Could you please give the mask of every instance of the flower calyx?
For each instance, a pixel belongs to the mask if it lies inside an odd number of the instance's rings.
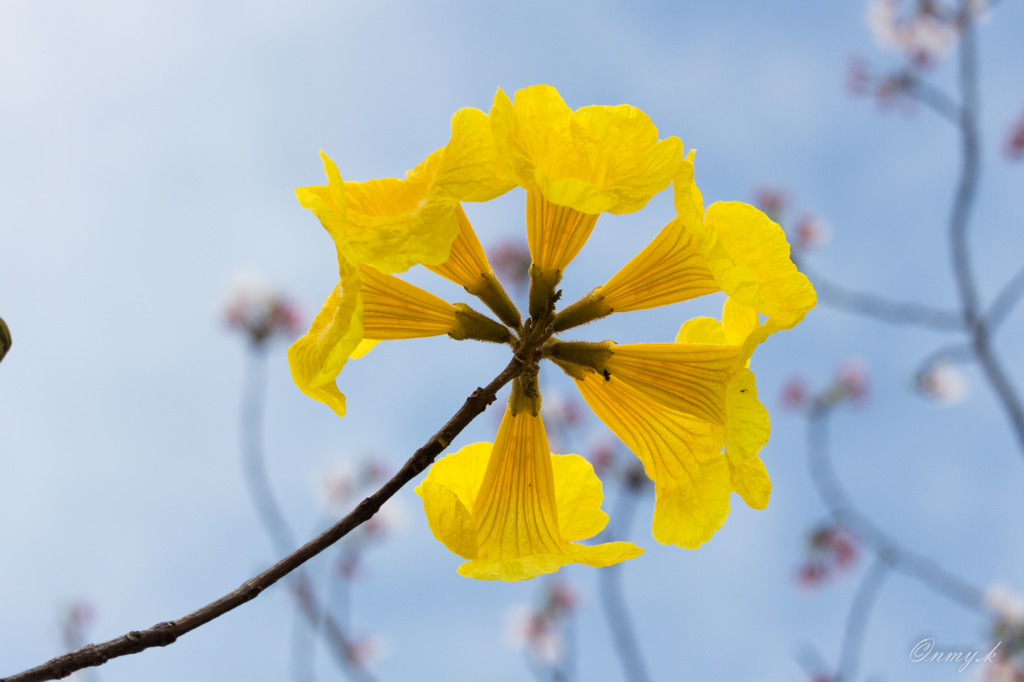
[[[567,374],[575,379],[582,380],[592,373],[596,373],[604,377],[607,382],[612,376],[606,364],[613,354],[614,341],[594,342],[573,341],[565,342],[556,340],[548,343],[542,349],[543,356],[548,358],[558,366]]]
[[[481,313],[464,303],[456,303],[454,306],[456,323],[448,333],[449,337],[458,340],[465,340],[469,339],[504,344],[512,344],[514,337],[512,331],[507,327]]]
[[[553,328],[555,333],[586,324],[609,315],[615,311],[606,301],[604,296],[594,290],[579,300],[558,312],[553,318]]]

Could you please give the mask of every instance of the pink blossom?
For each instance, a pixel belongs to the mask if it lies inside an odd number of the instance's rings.
[[[258,345],[275,336],[295,337],[301,332],[302,320],[297,308],[291,299],[261,279],[250,275],[244,275],[237,278],[231,289],[224,310],[224,319],[229,328],[241,331],[247,335],[253,343]]]

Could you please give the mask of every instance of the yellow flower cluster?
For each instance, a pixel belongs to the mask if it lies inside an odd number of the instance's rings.
[[[499,89],[489,113],[466,107],[453,116],[451,140],[403,178],[344,183],[333,161],[322,156],[329,184],[298,189],[299,201],[316,214],[335,242],[341,278],[307,333],[288,352],[294,380],[303,391],[343,416],[346,402],[335,381],[347,360],[367,353],[378,341],[440,335],[510,344],[535,343],[537,356],[551,361],[572,377],[591,409],[640,459],[657,492],[652,534],[659,542],[694,548],[708,540],[726,521],[732,491],[755,509],[766,506],[771,485],[758,453],[769,438],[768,414],[758,399],[749,361],[754,349],[771,333],[794,327],[815,304],[815,290],[792,263],[783,231],[763,213],[745,203],[718,202],[705,209],[694,179],[693,152],[685,157],[679,138],[658,139],[657,128],[643,112],[629,105],[569,108],[553,87],[537,86],[518,91],[512,101]],[[600,481],[582,456],[550,454],[541,416],[536,371],[517,377],[495,442],[471,444],[437,462],[418,489],[434,536],[466,561],[458,573],[479,579],[522,580],[553,571],[571,562],[603,567],[643,553],[632,543],[578,544],[606,526]],[[601,213],[634,213],[671,183],[676,213],[651,243],[604,284],[562,310],[554,310],[561,274],[587,241]],[[526,230],[532,260],[529,317],[524,321],[493,272],[461,204],[492,199],[517,186],[526,189]],[[560,333],[610,314],[667,305],[721,290],[727,297],[721,320],[700,317],[685,322],[672,343],[621,344],[561,340]],[[497,320],[462,303],[453,305],[394,276],[419,263],[480,299]]]

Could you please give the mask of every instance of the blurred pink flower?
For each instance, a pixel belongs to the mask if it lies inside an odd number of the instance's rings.
[[[897,0],[873,0],[868,4],[867,23],[877,45],[884,50],[901,52],[918,67],[930,66],[943,57],[957,40],[959,30],[955,12],[943,8],[933,0],[919,0],[908,2]]]
[[[292,337],[296,336],[302,331],[302,321],[297,308],[291,299],[258,277],[250,275],[238,276],[231,288],[224,310],[224,318],[228,327],[245,333],[254,344],[258,345],[275,336]]]
[[[787,196],[785,192],[777,188],[763,187],[755,191],[755,205],[776,222],[780,222],[786,208],[787,203]]]
[[[598,477],[603,478],[615,469],[616,449],[613,442],[608,438],[604,438],[599,441],[590,450],[588,454],[588,459],[594,468],[595,473]]]
[[[828,241],[829,231],[826,223],[818,217],[812,214],[804,214],[797,222],[795,228],[795,236],[794,245],[797,249],[805,251],[823,246]]]
[[[67,650],[73,650],[83,646],[86,641],[86,629],[95,621],[96,611],[94,606],[89,600],[79,599],[66,604],[63,608],[58,624],[60,631],[61,644]]]
[[[387,648],[383,640],[371,635],[362,635],[356,638],[351,638],[347,641],[346,656],[350,664],[357,669],[366,670],[374,662],[386,655]]]
[[[869,390],[869,375],[865,364],[859,358],[849,358],[840,364],[832,387],[829,392],[835,403],[847,401],[855,403],[862,403],[867,399]]]
[[[1007,158],[1011,160],[1019,160],[1024,157],[1024,113],[1014,124],[1008,136],[1004,146],[1004,152]]]
[[[545,584],[543,596],[539,608],[522,606],[513,609],[508,615],[506,632],[509,643],[516,648],[525,648],[534,659],[549,665],[557,664],[565,654],[565,640],[563,634],[564,621],[571,617],[577,608],[579,600],[577,593],[568,583],[560,580],[550,580]]]
[[[808,391],[804,379],[799,376],[793,376],[786,381],[781,390],[781,401],[784,408],[796,410],[803,407],[808,397]]]
[[[855,536],[843,526],[833,523],[828,523],[815,528],[808,536],[805,556],[797,571],[797,582],[804,587],[813,588],[847,571],[855,564],[859,554],[859,543]]]
[[[1006,585],[1001,582],[990,586],[985,590],[984,597],[985,606],[992,612],[998,621],[1019,626],[1024,626],[1024,597],[1014,592]]]
[[[529,281],[529,271],[532,261],[528,246],[523,240],[513,239],[499,243],[492,253],[491,262],[496,273],[505,281],[511,283],[513,287],[523,290]]]

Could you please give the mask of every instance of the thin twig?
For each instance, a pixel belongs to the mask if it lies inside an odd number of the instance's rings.
[[[797,662],[803,669],[809,678],[814,679],[818,679],[822,677],[826,677],[830,674],[823,671],[831,670],[831,664],[827,663],[824,657],[814,644],[808,641],[801,641],[797,646],[793,654]]]
[[[842,642],[837,678],[837,682],[852,682],[855,677],[863,649],[863,641],[871,611],[876,601],[882,586],[892,568],[885,553],[880,553],[864,577],[854,597],[847,619]]]
[[[649,678],[622,590],[621,564],[615,564],[602,568],[599,572],[599,587],[602,603],[611,632],[614,644],[626,678],[631,682],[646,682]],[[627,537],[636,502],[637,490],[628,482],[623,485],[617,500],[615,511],[612,517],[620,527],[620,533],[615,533],[610,525],[603,534],[602,541],[607,542],[614,540],[616,536]]]
[[[962,168],[950,215],[950,238],[953,269],[965,323],[970,327],[976,324],[980,311],[979,299],[970,263],[969,243],[967,236],[970,215],[976,195],[980,158],[980,148],[977,116],[978,108],[976,50],[974,42],[974,29],[970,20],[966,17],[959,50],[960,60],[959,84],[963,103],[960,109],[959,124],[961,136]]]
[[[959,52],[960,58],[959,82],[963,104],[961,108],[960,126],[962,141],[962,170],[950,216],[950,239],[955,280],[961,300],[963,318],[972,333],[972,342],[978,361],[1009,417],[1020,447],[1024,452],[1024,406],[1004,367],[996,356],[991,343],[991,331],[982,315],[976,281],[970,265],[968,231],[970,215],[976,196],[980,163],[980,134],[978,126],[978,98],[977,51],[974,26],[969,11],[965,13]]]
[[[152,647],[169,645],[185,634],[254,599],[262,592],[332,545],[375,514],[385,502],[430,465],[470,422],[493,402],[498,391],[527,368],[531,360],[518,352],[502,372],[484,388],[478,388],[446,424],[406,461],[400,470],[378,490],[358,504],[353,511],[320,535],[260,574],[250,579],[231,592],[177,620],[159,623],[146,630],[134,631],[100,644],[90,645],[53,659],[44,664],[3,679],[0,682],[34,682],[63,678],[80,669],[100,665],[113,658],[138,653]]]
[[[917,326],[940,330],[963,330],[965,326],[962,316],[955,311],[919,303],[895,301],[875,294],[857,291],[832,283],[808,267],[802,258],[794,257],[794,261],[813,283],[820,302],[837,309],[880,320],[891,324]]]
[[[261,523],[271,542],[276,555],[285,555],[294,550],[296,543],[292,532],[276,500],[267,475],[262,436],[266,381],[266,347],[261,344],[251,346],[244,390],[241,424],[242,464],[248,491]]]
[[[1004,286],[996,296],[984,316],[984,323],[989,333],[994,332],[1024,295],[1024,268],[1021,268]]]
[[[808,466],[817,491],[823,502],[835,519],[855,533],[879,555],[884,555],[891,567],[916,579],[927,587],[968,609],[978,612],[986,613],[982,591],[942,567],[933,560],[906,548],[858,511],[853,505],[834,472],[829,454],[828,424],[831,408],[819,403],[808,416]]]
[[[290,653],[290,666],[292,679],[296,682],[317,682],[315,667],[316,642],[314,630],[320,629],[310,626],[304,613],[297,609],[292,618],[292,637]]]
[[[955,126],[959,126],[961,112],[961,108],[953,98],[941,90],[922,80],[917,76],[912,76],[908,84],[906,91],[909,96],[930,109]]]

